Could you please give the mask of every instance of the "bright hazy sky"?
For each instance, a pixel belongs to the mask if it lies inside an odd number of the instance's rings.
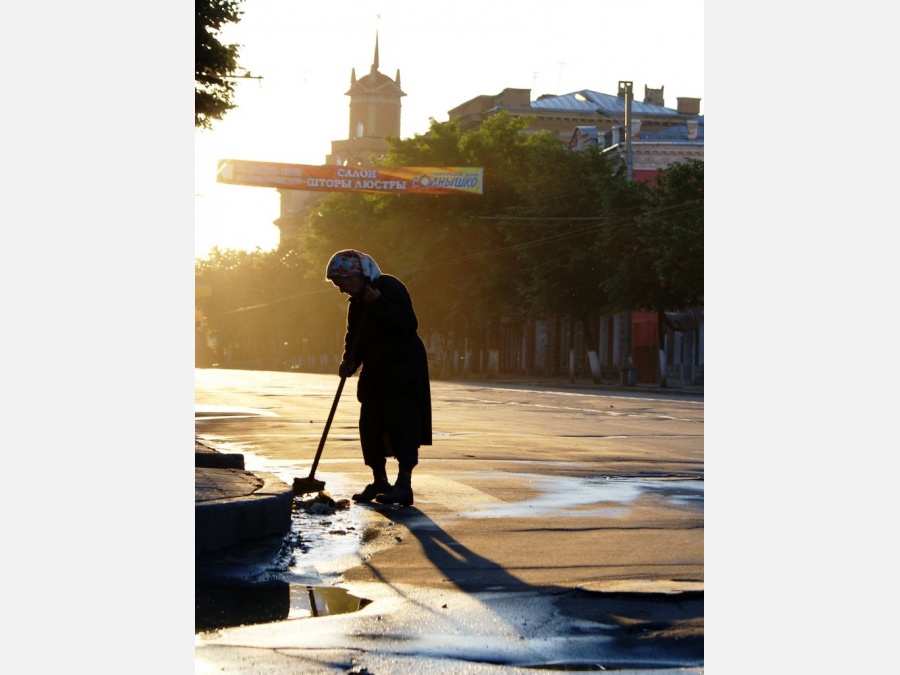
[[[376,30],[379,37],[379,71],[393,78],[399,68],[402,88],[401,137],[427,132],[430,118],[447,122],[449,110],[478,95],[498,93],[507,87],[532,89],[532,100],[542,94],[563,94],[584,89],[616,94],[619,80],[632,80],[636,99],[643,99],[644,87],[665,87],[665,105],[675,108],[678,97],[704,97],[704,5],[702,0],[648,0],[639,5],[626,1],[559,0],[549,4],[530,4],[516,13],[509,3],[426,3],[403,0],[376,3],[353,0],[335,3],[299,3],[294,0],[243,0],[244,15],[239,24],[227,27],[222,41],[241,44],[240,65],[264,80],[242,80],[236,85],[236,106],[210,131],[196,131],[195,254],[202,257],[212,247],[271,250],[278,244],[278,229],[272,223],[279,215],[279,199],[275,189],[216,184],[216,160],[226,158],[322,165],[333,141],[348,137],[350,72],[355,68],[357,77],[366,76],[373,61]]]

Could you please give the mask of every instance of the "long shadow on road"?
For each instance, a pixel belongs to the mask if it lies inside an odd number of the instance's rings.
[[[556,639],[563,647],[569,669],[582,669],[578,665],[602,663],[604,668],[652,668],[699,667],[703,665],[704,643],[703,629],[704,599],[702,590],[670,594],[656,593],[602,592],[556,586],[540,586],[529,584],[509,573],[503,566],[468,549],[415,507],[382,509],[375,506],[376,511],[403,525],[418,539],[426,556],[450,583],[500,613],[507,612],[518,604],[517,612],[524,615],[533,610],[535,601],[547,600],[553,607],[554,622],[537,621],[530,636],[526,625],[522,638]],[[376,562],[370,560],[366,565],[375,576],[386,581]],[[557,635],[546,635],[548,625],[555,628]],[[521,604],[514,599],[521,596]],[[588,648],[580,651],[579,645]]]

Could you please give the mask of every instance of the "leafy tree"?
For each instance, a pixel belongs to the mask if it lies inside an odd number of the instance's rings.
[[[651,251],[654,258],[654,269],[659,279],[664,283],[670,310],[702,305],[704,292],[704,162],[696,160],[689,160],[672,165],[658,176],[656,188],[649,193],[649,202],[642,220],[652,242]]]
[[[703,161],[689,160],[671,165],[659,173],[654,184],[645,190],[638,188],[636,204],[641,204],[639,214],[621,228],[611,228],[602,244],[603,255],[615,271],[603,285],[616,308],[626,311],[640,309],[657,312],[658,338],[660,349],[660,383],[665,386],[665,330],[669,321],[666,312],[702,305],[704,280],[703,273]]]
[[[456,123],[432,124],[429,134],[393,144],[387,161],[402,165],[409,161],[423,159],[426,166],[478,166],[484,169],[484,195],[418,196],[396,200],[396,212],[408,233],[414,232],[418,247],[416,278],[423,307],[423,321],[454,338],[460,348],[464,340],[472,350],[497,348],[500,337],[500,318],[521,315],[525,305],[519,293],[519,270],[515,251],[511,250],[502,223],[496,216],[515,212],[520,182],[527,176],[530,139],[524,132],[529,120],[503,114],[490,118],[476,130],[460,134]]]
[[[680,309],[703,301],[702,163],[677,164],[660,174],[655,185],[628,182],[603,153],[594,149],[568,151],[551,132],[525,133],[527,120],[499,114],[471,132],[461,133],[457,122],[432,123],[428,132],[408,139],[389,138],[390,153],[381,163],[388,166],[484,166],[485,195],[401,195],[334,193],[318,201],[295,238],[271,254],[220,253],[198,264],[198,277],[215,287],[211,298],[198,298],[198,306],[220,349],[230,344],[232,355],[254,344],[254,357],[280,368],[299,353],[340,354],[346,307],[324,276],[325,263],[336,250],[356,247],[372,255],[387,273],[398,275],[410,288],[427,346],[432,333],[440,338],[445,356],[464,348],[476,353],[499,348],[509,326],[522,325],[526,317],[571,319],[573,347],[576,321],[582,324],[586,349],[593,352],[592,323],[600,313],[646,309]]]
[[[635,193],[622,199],[623,204],[631,200],[631,206],[622,206],[623,221],[608,229],[602,243],[603,256],[614,272],[604,284],[615,308],[620,310],[645,309],[681,309],[702,304],[703,288],[703,161],[690,160],[672,165],[658,174],[655,184],[647,188],[633,183]]]
[[[388,136],[389,153],[384,165],[415,166],[464,166],[464,157],[460,145],[461,137],[458,121],[438,123],[431,117],[428,131],[424,134],[416,134],[407,140]]]
[[[507,240],[513,243],[524,273],[520,277],[523,296],[527,298],[530,309],[540,316],[561,312],[578,314],[604,304],[601,286],[606,270],[593,249],[599,232],[609,220],[607,194],[615,180],[607,159],[594,148],[573,152],[560,145],[554,137],[554,144],[542,143],[531,148],[528,174],[521,183],[516,211],[522,219],[504,221]]]
[[[266,254],[254,252],[212,249],[207,259],[197,261],[194,266],[197,288],[204,287],[209,294],[197,297],[196,303],[216,344],[215,350],[218,363],[233,361],[263,361],[265,356],[265,345],[270,342],[269,335],[270,327],[261,319],[265,314],[265,305],[268,294],[265,280]]]
[[[213,121],[222,119],[227,111],[235,107],[233,99],[235,85],[228,79],[238,68],[239,46],[235,44],[227,45],[222,44],[219,39],[222,27],[228,23],[238,23],[243,13],[240,8],[241,0],[195,0],[195,127],[211,128]]]
[[[537,317],[568,316],[571,324],[569,349],[575,348],[575,323],[580,324],[586,352],[596,354],[596,343],[591,328],[591,320],[599,308],[609,303],[601,285],[610,271],[595,251],[599,233],[611,219],[609,194],[618,180],[607,158],[594,148],[573,152],[565,148],[554,135],[550,140],[533,137],[528,163],[529,173],[520,184],[517,212],[522,214],[521,219],[504,221],[508,241],[514,244],[521,271],[519,276],[520,294],[525,299],[529,312]],[[595,379],[600,377],[599,372],[593,372]]]
[[[305,280],[305,264],[291,251],[253,252],[214,249],[207,258],[195,262],[196,287],[206,290],[196,296],[198,312],[215,343],[216,361],[223,365],[236,363],[259,368],[284,368],[305,352],[322,353],[322,335],[342,332],[344,318],[329,305],[321,302],[327,289],[321,278],[316,282]]]
[[[403,279],[413,293],[420,321],[444,329],[458,321],[480,321],[486,316],[496,316],[498,305],[508,300],[507,287],[497,288],[504,278],[498,262],[506,263],[505,258],[490,255],[504,247],[504,236],[495,223],[477,218],[500,208],[502,200],[488,196],[502,191],[510,195],[515,178],[501,175],[507,166],[523,166],[524,155],[509,144],[524,145],[524,138],[517,132],[525,127],[522,122],[504,115],[502,120],[483,125],[479,130],[462,135],[456,122],[438,123],[432,120],[429,132],[409,139],[389,138],[390,151],[382,164],[397,166],[484,166],[487,185],[484,196],[462,195],[383,195],[333,194],[320,202],[296,244],[309,263],[320,267],[335,250],[350,247],[362,249]]]
[[[298,251],[316,271],[335,250],[354,246],[371,254],[393,273],[403,278],[412,291],[421,323],[431,329],[466,341],[473,350],[499,347],[499,327],[502,317],[549,316],[564,313],[580,320],[591,345],[587,316],[608,303],[603,283],[612,272],[597,253],[600,228],[623,206],[624,178],[616,176],[607,158],[595,150],[573,152],[566,149],[553,132],[525,133],[529,121],[502,113],[490,118],[476,130],[460,134],[458,122],[437,123],[433,119],[428,133],[405,139],[389,138],[389,153],[382,163],[391,166],[483,166],[485,189],[483,195],[379,195],[333,194],[320,203],[296,243]]]

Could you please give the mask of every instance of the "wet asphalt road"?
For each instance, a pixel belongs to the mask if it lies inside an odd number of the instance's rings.
[[[464,382],[432,382],[435,445],[423,449],[414,475],[415,505],[409,508],[355,505],[332,518],[318,536],[319,545],[296,551],[285,576],[294,583],[339,587],[373,602],[356,612],[317,618],[299,618],[199,633],[195,649],[196,672],[413,673],[484,673],[618,669],[702,672],[703,662],[703,474],[703,396]],[[274,472],[288,481],[308,473],[339,380],[336,375],[201,369],[196,374],[197,434],[219,448],[247,453],[247,468]],[[356,427],[355,380],[349,380],[316,473],[334,498],[347,497],[371,479],[360,458]]]

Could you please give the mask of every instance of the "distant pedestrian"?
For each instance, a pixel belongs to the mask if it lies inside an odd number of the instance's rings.
[[[359,430],[364,462],[373,471],[373,482],[352,497],[355,501],[367,503],[373,500],[385,504],[413,505],[414,499],[411,480],[412,471],[417,464],[419,446],[432,444],[432,420],[429,373],[425,346],[417,332],[418,322],[407,287],[395,277],[381,273],[375,261],[367,254],[352,249],[336,252],[327,265],[326,276],[341,292],[349,296],[344,350],[339,370],[340,377],[349,377],[361,368],[357,388],[357,398],[360,404]],[[385,458],[393,455],[398,463],[398,476],[393,485],[388,481]]]

